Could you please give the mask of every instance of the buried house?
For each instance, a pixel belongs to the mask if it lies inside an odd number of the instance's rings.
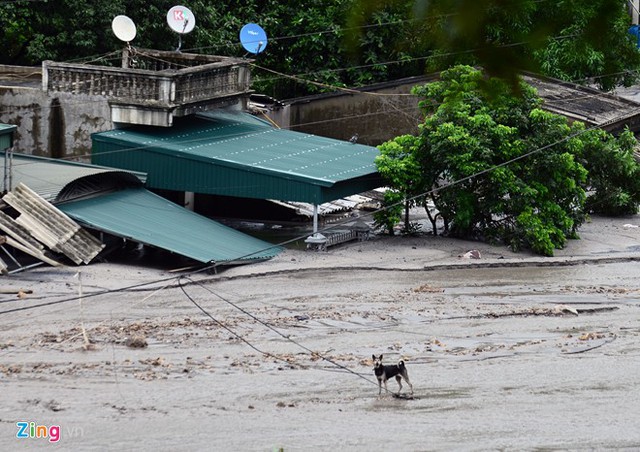
[[[277,128],[262,120],[242,111],[218,110],[186,117],[175,121],[171,128],[133,126],[93,134],[92,163],[130,171],[140,171],[147,174],[146,186],[151,189],[184,192],[184,203],[192,208],[209,199],[197,195],[218,195],[234,199],[245,198],[310,203],[314,208],[314,233],[318,232],[318,211],[321,204],[374,189],[384,185],[375,165],[375,157],[380,154],[376,147]]]
[[[1,153],[5,166],[5,190],[3,210],[13,210],[11,218],[7,213],[1,212],[0,229],[8,236],[18,234],[20,238],[12,238],[13,242],[28,243],[31,255],[54,266],[57,262],[44,248],[43,243],[51,250],[65,255],[77,264],[90,262],[104,247],[104,238],[113,237],[166,250],[203,264],[218,263],[244,263],[273,257],[281,249],[268,243],[230,228],[190,211],[146,190],[143,185],[146,175],[139,173],[39,157]],[[23,266],[16,260],[17,268]],[[92,230],[92,235],[84,229]]]

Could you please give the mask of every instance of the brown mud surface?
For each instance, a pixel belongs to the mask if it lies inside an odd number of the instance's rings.
[[[551,259],[482,244],[432,237],[381,237],[320,252],[288,250],[271,261],[186,277],[168,271],[132,266],[99,263],[80,268],[83,297],[79,302],[78,268],[40,268],[2,278],[3,293],[0,301],[0,450],[46,449],[83,450],[369,450],[376,448],[403,450],[561,450],[640,449],[640,227],[640,216],[614,220],[595,218],[580,229],[581,240],[571,241]],[[390,393],[380,396],[370,363],[373,354],[383,354],[387,365],[404,358],[415,390],[413,397],[397,398]],[[61,438],[55,446],[45,438],[16,438],[18,421],[60,426]],[[480,251],[482,259],[460,258],[472,248]],[[397,391],[396,381],[389,381],[389,391]]]

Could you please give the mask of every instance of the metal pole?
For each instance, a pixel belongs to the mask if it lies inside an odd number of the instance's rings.
[[[315,235],[318,231],[318,205],[314,203],[313,218],[313,232]]]
[[[3,190],[2,194],[8,193],[7,187],[8,183],[8,150],[5,150],[4,155],[4,171]]]

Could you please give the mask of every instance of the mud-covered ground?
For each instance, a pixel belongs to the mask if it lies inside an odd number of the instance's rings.
[[[0,301],[0,450],[61,448],[67,450],[495,450],[640,449],[640,227],[640,216],[618,220],[596,219],[582,227],[580,241],[572,241],[552,259],[512,253],[504,248],[440,238],[379,238],[363,243],[353,243],[321,253],[288,250],[271,261],[186,277],[179,273],[127,265],[97,264],[79,268],[40,268],[2,278]],[[388,365],[404,358],[415,390],[414,398],[396,398],[386,392],[380,397],[370,364],[373,355],[382,353]],[[18,422],[34,422],[34,426],[60,426],[60,440],[54,445],[46,438],[17,438]],[[458,257],[471,249],[479,249],[483,258],[471,260]]]

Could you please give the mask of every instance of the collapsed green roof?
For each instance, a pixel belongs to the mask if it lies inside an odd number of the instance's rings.
[[[143,188],[130,188],[82,200],[56,205],[59,209],[80,223],[101,231],[174,252],[203,263],[227,263],[270,258],[281,252],[281,248],[245,234],[183,208]]]
[[[269,258],[279,253],[281,248],[230,228],[208,218],[190,211],[144,189],[142,185],[147,175],[137,172],[131,173],[116,169],[27,155],[14,154],[10,162],[9,168],[13,185],[24,184],[72,218],[84,226],[130,240],[170,251],[203,263],[237,263]],[[4,153],[0,151],[0,157],[5,157]]]

